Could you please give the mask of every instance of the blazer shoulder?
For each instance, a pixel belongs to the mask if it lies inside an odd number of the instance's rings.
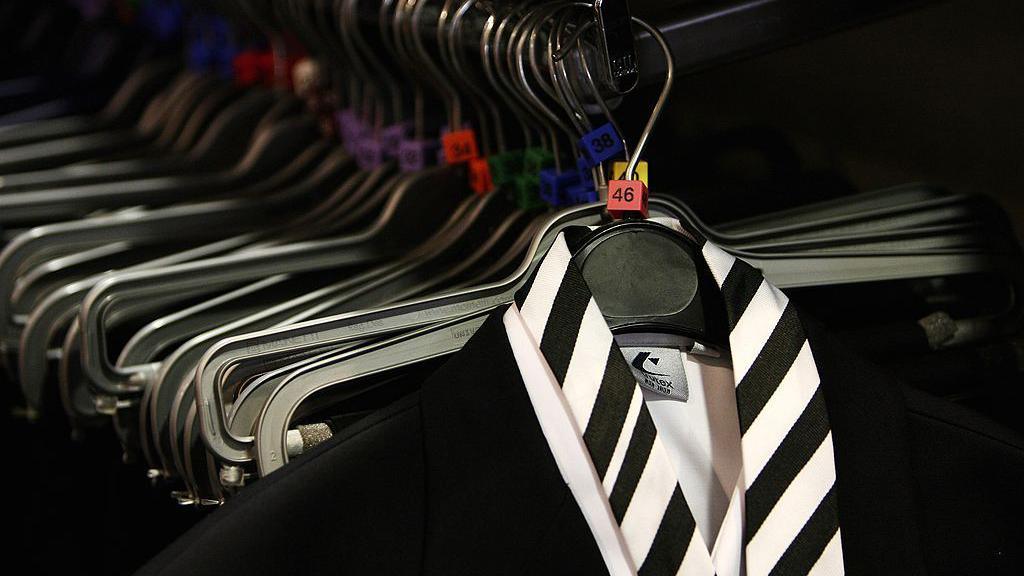
[[[342,430],[338,435],[246,489],[202,521],[146,565],[139,574],[183,575],[221,575],[227,566],[231,573],[261,574],[306,573],[419,574],[422,566],[424,491],[421,422],[418,394],[411,395]],[[402,542],[401,553],[395,553],[393,542]]]

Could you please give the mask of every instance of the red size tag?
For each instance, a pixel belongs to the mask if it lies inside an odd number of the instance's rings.
[[[465,129],[456,131],[450,132],[442,136],[442,143],[444,151],[445,161],[449,164],[454,164],[466,162],[478,156],[477,146],[474,131],[470,129]]]
[[[470,186],[476,194],[481,195],[487,194],[493,190],[494,186],[489,163],[485,158],[471,158],[468,165],[469,171],[469,180]]]
[[[608,185],[607,210],[612,217],[619,219],[626,217],[637,217],[646,218],[648,214],[648,190],[645,184],[639,180],[611,180]]]
[[[242,86],[251,86],[261,81],[261,72],[259,66],[259,53],[255,51],[245,51],[237,54],[232,61],[234,71],[236,84]]]

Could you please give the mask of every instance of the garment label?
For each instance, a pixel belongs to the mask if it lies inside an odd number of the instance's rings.
[[[677,348],[649,347],[620,347],[621,351],[629,364],[639,385],[653,392],[685,402],[689,399],[689,391],[681,351]]]

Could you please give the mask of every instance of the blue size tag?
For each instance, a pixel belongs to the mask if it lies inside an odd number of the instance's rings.
[[[623,145],[621,139],[614,128],[610,123],[606,123],[585,135],[579,142],[583,157],[588,167],[594,167],[623,153]]]
[[[594,188],[592,182],[588,180],[576,185],[569,187],[566,192],[568,203],[575,205],[580,204],[584,204],[598,201],[599,197],[597,192]]]
[[[552,206],[563,206],[570,203],[568,192],[569,187],[580,184],[579,172],[575,171],[556,172],[554,168],[541,170],[539,184],[541,199]]]

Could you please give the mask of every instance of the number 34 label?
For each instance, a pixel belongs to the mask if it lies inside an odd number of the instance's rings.
[[[448,164],[456,164],[470,161],[478,156],[476,140],[474,131],[469,129],[465,129],[448,133],[442,136],[442,143],[445,155],[445,159]]]

